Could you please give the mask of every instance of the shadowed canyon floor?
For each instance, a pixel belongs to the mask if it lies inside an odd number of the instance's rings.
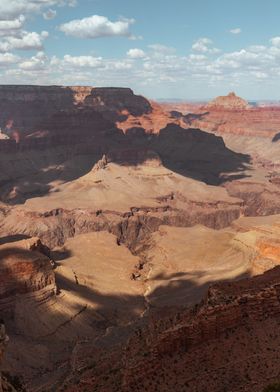
[[[9,377],[16,376],[28,392],[75,391],[122,392],[135,391],[247,391],[262,392],[263,387],[280,377],[277,343],[280,308],[278,293],[280,254],[280,197],[278,164],[280,108],[253,108],[232,93],[207,105],[193,107],[188,105],[186,114],[182,105],[174,111],[170,104],[160,105],[133,94],[130,89],[77,87],[0,86],[0,123],[4,137],[0,141],[0,216],[0,312],[10,338],[1,367]]]

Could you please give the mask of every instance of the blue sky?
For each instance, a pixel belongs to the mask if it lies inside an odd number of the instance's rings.
[[[171,1],[155,0],[0,0],[0,83],[31,84],[49,84],[111,86],[129,86],[136,92],[151,98],[205,99],[224,94],[232,90],[248,99],[280,99],[280,0],[237,0],[233,1],[219,0],[175,0]]]

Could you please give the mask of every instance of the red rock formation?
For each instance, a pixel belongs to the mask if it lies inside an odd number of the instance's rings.
[[[205,106],[205,109],[214,110],[245,110],[249,108],[250,107],[247,101],[237,96],[236,96],[234,92],[230,92],[227,96],[220,96],[216,98]]]
[[[203,224],[208,227],[218,229],[228,226],[231,222],[239,217],[241,213],[242,202],[237,200],[236,202],[197,202],[189,200],[184,200],[186,208],[182,209],[172,208],[173,198],[168,198],[164,205],[157,207],[131,207],[131,210],[124,213],[109,210],[96,211],[79,209],[73,210],[69,210],[59,209],[43,213],[39,213],[21,210],[17,208],[3,211],[1,215],[0,234],[9,236],[23,234],[32,237],[38,237],[47,245],[52,248],[58,245],[63,245],[67,238],[73,237],[75,235],[89,232],[106,230],[116,235],[120,242],[124,243],[132,250],[137,246],[145,243],[151,232],[157,230],[160,225],[165,224],[181,227],[188,227],[197,224]]]
[[[225,390],[229,392],[244,391],[261,392],[264,386],[277,379],[280,370],[279,365],[280,352],[277,347],[280,337],[278,325],[280,318],[280,268],[277,267],[263,275],[233,283],[222,283],[213,285],[209,290],[206,299],[199,305],[190,310],[175,312],[166,311],[162,314],[153,316],[125,329],[118,330],[116,334],[110,334],[95,342],[81,342],[73,353],[72,366],[73,374],[71,374],[61,390],[75,392],[80,390],[104,392],[157,391],[198,391],[207,390],[217,392]]]
[[[188,124],[209,132],[214,132],[221,135],[225,134],[244,135],[257,137],[258,136],[272,139],[278,132],[280,127],[280,108],[256,108],[232,110],[221,108],[218,110],[211,107],[206,110],[201,109],[194,117],[187,116],[186,120]]]
[[[151,106],[151,111],[135,115],[132,114],[126,111],[124,112],[125,116],[117,122],[118,128],[122,129],[125,133],[135,128],[141,128],[145,130],[145,132],[159,134],[160,130],[165,128],[168,124],[173,123],[181,126],[186,128],[186,125],[181,117],[175,118],[170,111],[166,109],[164,105],[160,105],[155,102],[150,102]]]
[[[113,88],[110,87],[106,88],[93,88],[90,95],[87,96],[84,101],[84,105],[93,108],[93,109],[103,113],[106,117],[112,120],[118,119],[121,115],[125,116],[126,115],[139,116],[151,113],[151,106],[148,100],[141,96],[134,95],[133,91],[128,88]]]
[[[55,278],[53,268],[49,258],[46,254],[48,254],[48,249],[43,245],[39,239],[34,238],[0,245],[0,256],[1,260],[0,271],[0,308],[2,315],[10,312],[13,302],[16,301],[16,296],[36,292],[43,290],[49,295],[53,295],[56,289],[55,282]]]
[[[28,135],[42,130],[42,126],[51,120],[52,116],[66,110],[74,111],[75,107],[84,107],[94,113],[99,112],[110,119],[115,121],[120,116],[122,111],[126,111],[127,115],[131,115],[136,116],[151,112],[150,102],[143,97],[134,95],[131,89],[119,88],[66,87],[57,86],[0,86],[0,128],[9,135],[16,131],[21,134]]]

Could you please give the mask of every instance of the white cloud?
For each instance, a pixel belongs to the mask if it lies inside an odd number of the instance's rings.
[[[236,35],[241,33],[242,31],[242,29],[238,27],[236,28],[232,28],[234,29],[229,30],[229,32]]]
[[[9,53],[1,54],[0,52],[0,66],[2,66],[14,64],[18,62],[19,61],[19,57],[13,54]]]
[[[25,22],[25,17],[24,15],[20,15],[18,18],[10,20],[0,20],[0,31],[3,32],[8,32],[11,30],[17,30],[22,28]]]
[[[274,38],[270,39],[271,44],[276,47],[280,47],[280,37],[278,36],[276,37],[272,37]]]
[[[145,53],[142,49],[134,48],[130,49],[127,53],[127,55],[129,58],[136,59],[140,59],[144,58],[146,54]]]
[[[87,67],[94,68],[101,67],[102,65],[102,57],[84,56],[77,56],[65,55],[63,59],[63,64],[67,64],[72,66],[75,67]]]
[[[136,21],[133,19],[122,19],[115,22],[110,21],[107,17],[97,15],[93,15],[93,16],[82,19],[73,20],[60,26],[60,30],[67,35],[76,37],[81,38],[94,38],[114,36],[122,36],[131,37],[130,26]]]
[[[0,0],[0,13],[1,19],[5,20],[14,19],[18,18],[21,14],[25,14],[37,12],[41,12],[42,9],[48,8],[54,6],[72,6],[76,5],[76,0]]]
[[[206,56],[202,54],[190,54],[188,58],[191,62],[201,62],[207,60],[207,56]]]
[[[160,44],[154,44],[147,46],[155,52],[155,53],[162,54],[166,55],[175,53],[176,51],[176,49],[172,47],[170,47]]]
[[[217,53],[221,50],[212,47],[213,43],[213,42],[211,39],[207,38],[199,38],[192,46],[192,50],[203,53]]]
[[[31,57],[31,58],[24,61],[19,64],[19,68],[26,71],[32,71],[37,70],[35,71],[44,70],[46,66],[46,63],[48,59],[44,52],[38,52],[36,55]]]
[[[108,70],[112,69],[117,70],[128,70],[133,68],[132,64],[131,63],[124,60],[122,61],[108,61],[106,65],[106,69]]]
[[[252,71],[251,74],[253,76],[257,78],[258,79],[264,79],[268,78],[268,74],[264,72],[260,72],[256,71],[257,72]]]
[[[20,31],[17,35],[0,40],[0,48],[4,53],[0,54],[0,61],[2,80],[6,83],[15,83],[74,84],[82,84],[112,86],[112,85],[129,86],[143,93],[152,94],[156,91],[164,95],[166,91],[173,91],[175,95],[182,90],[189,91],[188,86],[193,85],[193,91],[204,91],[207,95],[210,90],[228,86],[242,86],[253,87],[257,85],[259,90],[264,91],[259,87],[278,86],[280,82],[280,37],[274,37],[265,45],[252,45],[235,51],[218,53],[213,51],[213,42],[208,39],[199,43],[206,46],[206,51],[194,51],[185,56],[179,55],[175,49],[163,45],[155,44],[142,49],[132,48],[121,58],[100,57],[96,54],[77,56],[63,53],[58,57],[48,58],[41,50],[35,55],[21,55],[25,58],[20,58],[11,53],[11,49],[20,46],[27,48],[42,45],[44,37],[48,33],[39,34],[39,41],[29,38],[26,44],[27,34],[33,34]],[[143,58],[143,61],[135,61],[135,58]]]
[[[55,18],[57,14],[56,10],[50,9],[49,10],[43,13],[43,16],[45,20],[51,20]]]
[[[43,41],[49,36],[48,32],[44,31],[40,33],[34,32],[30,32],[22,31],[20,35],[18,36],[7,36],[3,42],[0,42],[0,51],[8,51],[16,49],[23,50],[41,50],[43,47]]]

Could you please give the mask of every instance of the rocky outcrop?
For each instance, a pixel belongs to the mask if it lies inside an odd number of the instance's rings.
[[[222,283],[213,285],[202,303],[190,310],[178,311],[165,311],[161,314],[154,315],[125,329],[120,330],[94,342],[81,342],[73,352],[72,367],[73,373],[65,383],[61,390],[74,392],[79,390],[104,392],[123,391],[159,391],[169,392],[174,390],[193,391],[210,390],[216,392],[225,390],[229,392],[244,391],[261,392],[266,384],[277,379],[280,370],[278,360],[280,354],[276,344],[280,339],[278,324],[280,319],[280,267],[276,268],[262,275],[232,283]],[[117,335],[119,341],[112,345]]]
[[[247,181],[245,180],[241,181],[235,180],[237,181],[229,182],[224,185],[231,196],[239,198],[244,200],[244,207],[243,211],[245,216],[259,216],[279,214],[280,212],[280,206],[278,202],[280,196],[279,187],[274,184],[266,184],[262,182]]]
[[[205,108],[198,109],[196,113],[184,116],[186,124],[196,127],[208,132],[214,132],[221,135],[233,134],[239,136],[252,136],[273,139],[278,132],[280,124],[280,108],[260,108],[256,107],[252,108],[234,110],[230,110],[226,108],[220,107],[217,109],[211,107],[206,110]]]
[[[125,116],[129,115],[135,116],[139,116],[150,113],[152,109],[150,104],[148,100],[141,96],[134,95],[133,91],[129,88],[115,88],[110,87],[106,88],[93,88],[90,94],[86,97],[84,101],[84,105],[92,108],[103,113],[107,117],[112,120],[116,120],[121,117],[121,115]]]
[[[4,210],[0,227],[0,234],[9,236],[16,235],[23,235],[31,237],[38,237],[51,248],[55,246],[62,245],[67,239],[79,234],[90,232],[106,230],[116,235],[120,242],[125,244],[132,250],[141,243],[145,243],[146,236],[150,236],[151,232],[157,230],[160,225],[165,224],[169,224],[173,226],[184,227],[192,226],[196,224],[203,224],[212,228],[219,229],[228,226],[231,222],[239,217],[241,212],[240,207],[241,202],[231,203],[222,202],[216,203],[200,203],[186,201],[186,209],[174,209],[167,205],[160,207],[131,207],[131,210],[123,213],[109,210],[101,210],[93,211],[89,209],[85,210],[81,209],[70,210],[58,209],[41,213],[27,211],[16,209]]]
[[[48,124],[55,125],[59,125],[59,118],[70,115],[77,108],[86,108],[88,113],[104,120],[105,115],[110,121],[114,121],[124,113],[135,116],[149,113],[151,110],[151,106],[148,100],[140,96],[135,95],[131,89],[117,88],[70,87],[56,86],[8,86],[0,86],[0,127],[4,133],[19,142],[27,135],[32,138],[44,135],[41,131],[48,131],[52,126],[48,128]],[[88,127],[98,129],[98,124],[92,123],[84,112],[82,117],[87,118]],[[61,132],[67,132],[69,123],[67,125],[62,124]],[[79,127],[79,124],[74,119],[75,125],[72,121],[72,125]],[[103,114],[98,116],[98,112]]]
[[[13,311],[18,296],[44,291],[44,296],[51,296],[56,292],[55,278],[52,264],[48,256],[49,252],[48,248],[42,244],[38,238],[28,239],[14,242],[9,242],[9,237],[6,244],[0,245],[0,256],[1,260],[0,271],[0,309],[2,315],[9,314]],[[12,241],[14,237],[10,237]]]
[[[245,110],[249,108],[250,107],[247,101],[237,96],[236,96],[234,92],[230,92],[227,96],[220,96],[216,98],[205,106],[205,109],[214,110]]]

